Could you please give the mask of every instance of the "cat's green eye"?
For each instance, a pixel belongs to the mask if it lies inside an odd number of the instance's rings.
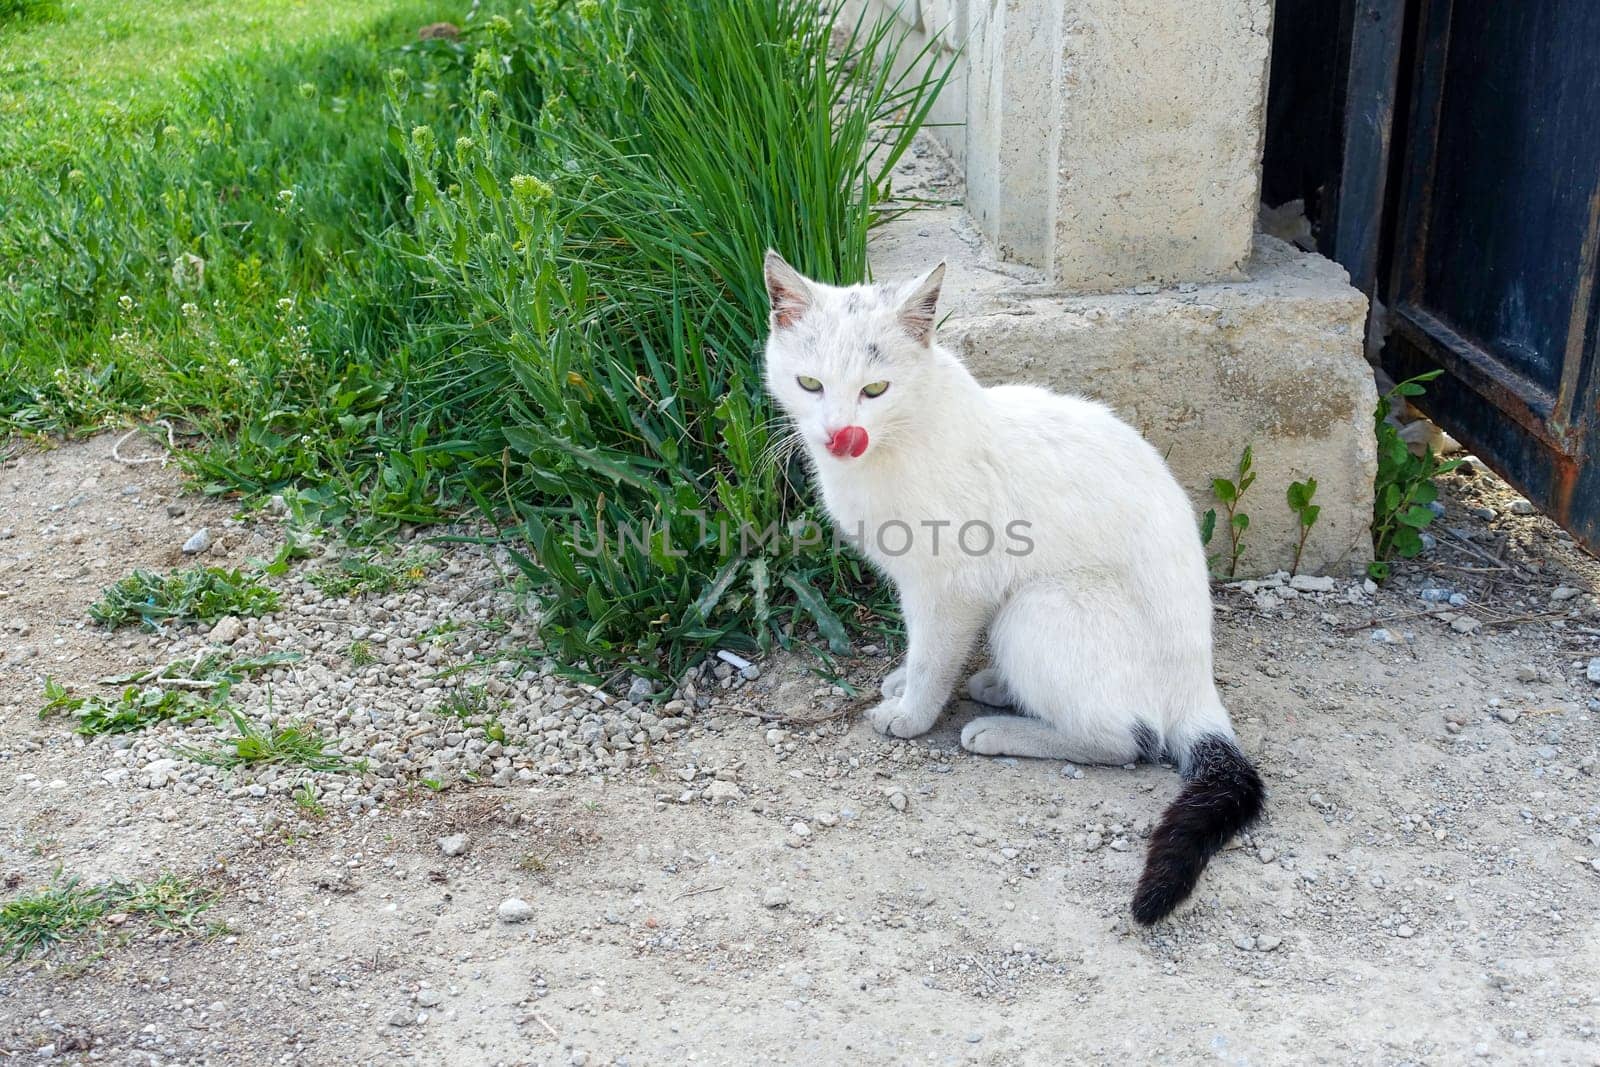
[[[823,385],[819,380],[813,377],[802,375],[798,375],[797,380],[798,384],[808,392],[817,393],[822,391]]]
[[[887,381],[880,381],[867,384],[862,390],[862,394],[869,398],[875,398],[882,395],[889,387],[890,383]]]

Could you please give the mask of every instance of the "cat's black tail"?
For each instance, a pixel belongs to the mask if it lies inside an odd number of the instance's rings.
[[[1264,808],[1265,790],[1259,774],[1231,737],[1211,733],[1195,741],[1179,761],[1184,781],[1182,791],[1163,816],[1150,839],[1146,862],[1132,904],[1133,915],[1140,924],[1150,925],[1165,917],[1190,894],[1211,857],[1241,830],[1258,818]]]

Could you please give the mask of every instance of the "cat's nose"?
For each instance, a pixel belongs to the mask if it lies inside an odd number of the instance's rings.
[[[857,458],[867,450],[869,440],[868,433],[864,427],[852,425],[830,432],[827,446],[831,455],[840,458]]]

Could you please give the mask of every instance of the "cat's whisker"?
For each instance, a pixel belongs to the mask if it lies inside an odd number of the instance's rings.
[[[765,468],[770,466],[783,467],[788,459],[801,444],[802,436],[799,430],[791,427],[783,434],[770,438],[758,461],[758,467]]]

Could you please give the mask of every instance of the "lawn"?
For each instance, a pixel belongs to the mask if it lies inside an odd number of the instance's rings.
[[[870,581],[853,559],[793,552],[777,539],[744,555],[726,553],[719,529],[766,529],[807,516],[798,469],[775,452],[757,361],[766,319],[760,253],[773,246],[814,277],[855,280],[864,274],[867,229],[893,209],[886,173],[926,113],[937,79],[896,79],[866,57],[898,47],[890,29],[830,22],[811,0],[488,3],[469,16],[450,4],[397,4],[365,19],[351,5],[148,9],[136,19],[103,18],[97,45],[69,60],[30,57],[64,50],[89,4],[5,30],[6,108],[25,116],[0,228],[0,432],[49,435],[165,418],[179,436],[185,470],[208,493],[287,496],[300,522],[378,540],[399,525],[475,515],[492,523],[545,599],[544,641],[570,664],[672,672],[713,644],[759,649],[813,627],[837,651],[851,625],[882,625]],[[455,15],[461,37],[418,42],[416,27]],[[649,535],[630,547],[600,534],[630,524]]]
[[[131,130],[164,114],[181,95],[181,81],[237,53],[248,53],[262,46],[288,47],[359,32],[384,15],[419,5],[368,0],[195,0],[67,0],[57,4],[0,0],[0,168],[35,170],[43,164],[70,159],[77,147],[99,141],[109,132]],[[430,5],[433,10],[466,10],[464,4]]]

